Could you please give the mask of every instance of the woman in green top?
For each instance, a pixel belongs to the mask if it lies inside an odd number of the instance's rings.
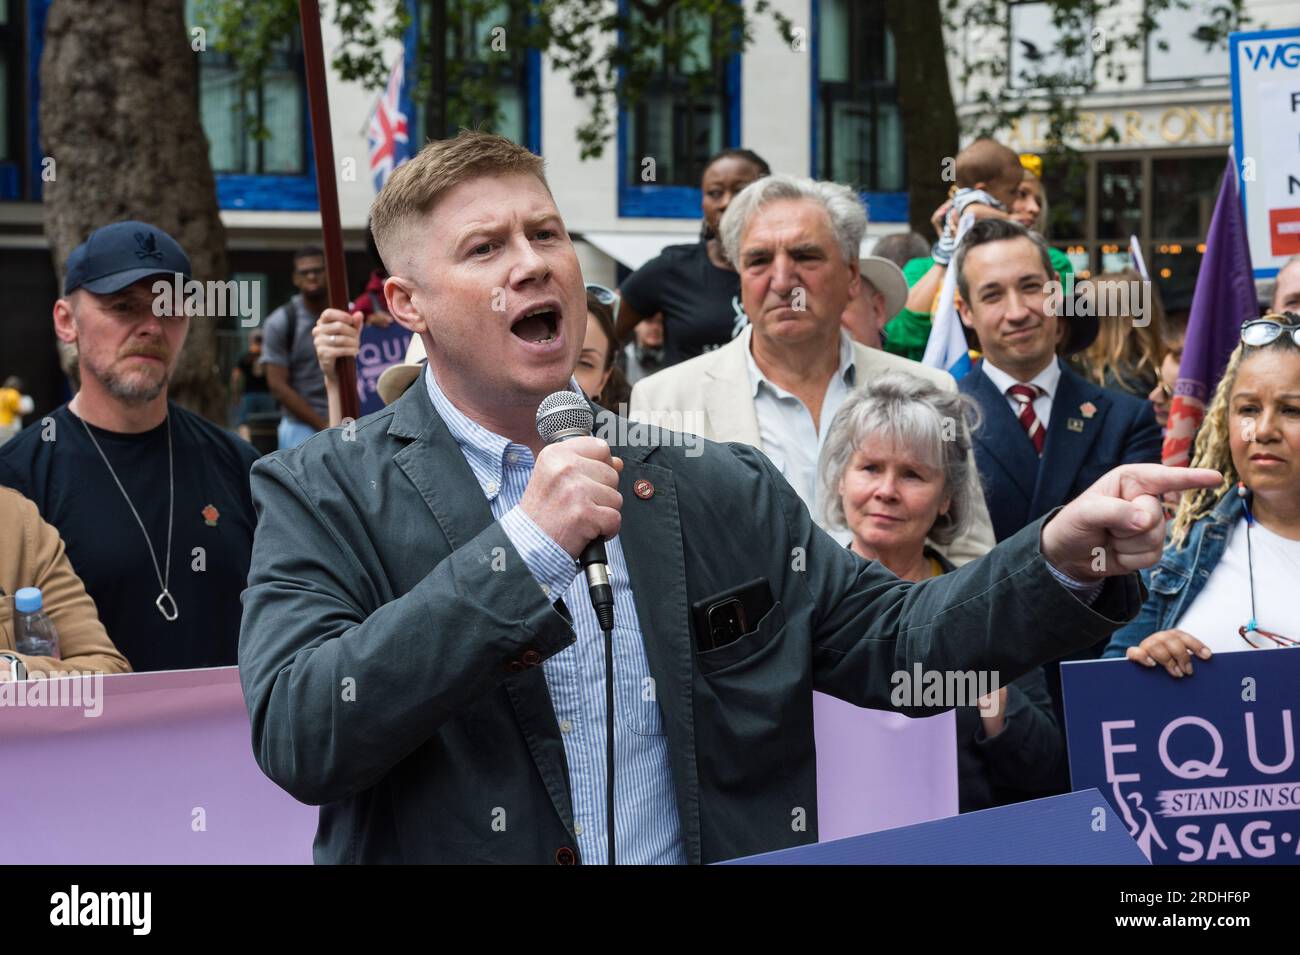
[[[929,257],[911,259],[902,269],[910,290],[907,304],[885,327],[886,341],[885,350],[919,362],[924,355],[931,328],[930,311],[943,283],[947,266],[938,265]],[[1038,175],[1028,165],[1024,170],[1023,179],[1010,213],[1010,218],[1042,234],[1047,218],[1047,201],[1043,184]],[[1065,254],[1054,248],[1048,248],[1052,264],[1063,281],[1065,276],[1073,273],[1073,266]],[[936,212],[932,220],[941,223],[948,210],[947,203]],[[1037,156],[1028,158],[1040,163]]]

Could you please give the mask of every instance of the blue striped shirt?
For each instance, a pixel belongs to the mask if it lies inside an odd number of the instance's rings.
[[[563,598],[573,620],[577,641],[542,663],[567,759],[575,831],[583,863],[607,863],[606,817],[604,636],[591,605],[585,579],[574,560],[518,507],[534,467],[532,450],[487,430],[460,412],[439,388],[430,368],[424,374],[430,399],[461,450],[500,525],[549,599]],[[686,863],[661,709],[649,668],[621,542],[617,536],[606,543],[615,607],[614,649],[615,679],[615,799],[617,858],[621,864]],[[581,394],[575,380],[569,386]]]

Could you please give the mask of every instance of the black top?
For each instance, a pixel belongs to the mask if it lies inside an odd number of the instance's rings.
[[[664,365],[671,365],[725,344],[743,330],[748,321],[740,304],[739,273],[715,266],[708,258],[705,240],[693,244],[668,246],[656,257],[631,274],[620,286],[620,296],[644,318],[661,311],[664,317]]]
[[[261,363],[261,355],[255,355],[251,352],[247,352],[238,360],[238,367],[242,373],[244,394],[269,393],[269,388],[264,367]]]
[[[1004,728],[995,738],[986,736],[978,705],[955,706],[959,813],[971,812],[1068,791],[1067,766],[1064,736],[1056,720],[1042,667],[1036,667],[1009,683]],[[927,544],[922,551],[927,559],[938,563],[945,575],[957,569],[944,555]],[[986,674],[984,686],[992,691],[994,685],[992,674]]]
[[[194,668],[235,664],[241,611],[240,595],[246,584],[256,519],[250,496],[249,471],[258,454],[251,446],[183,408],[169,402],[174,452],[175,500],[169,588],[179,611],[178,619],[168,623],[154,605],[161,588],[140,527],[82,424],[64,405],[0,447],[0,485],[12,487],[35,502],[43,518],[57,528],[66,545],[68,557],[94,601],[109,636],[136,671]],[[143,521],[160,570],[165,576],[168,517],[168,439],[166,422],[141,434],[123,434],[90,428]]]

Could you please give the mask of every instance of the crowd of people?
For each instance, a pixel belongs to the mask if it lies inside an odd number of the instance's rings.
[[[72,253],[52,318],[59,340],[76,346],[81,385],[73,399],[0,446],[0,673],[33,677],[240,665],[262,768],[297,796],[344,805],[387,774],[406,753],[430,744],[429,765],[458,759],[488,775],[532,746],[504,729],[512,719],[563,738],[575,817],[592,811],[595,733],[583,696],[604,681],[597,627],[574,598],[573,541],[606,536],[618,617],[616,713],[631,726],[616,742],[628,773],[671,764],[672,774],[633,793],[619,818],[646,859],[699,859],[675,818],[684,800],[682,753],[662,749],[666,723],[731,719],[725,679],[748,660],[728,646],[699,653],[696,697],[640,689],[691,658],[640,638],[687,615],[687,597],[727,582],[707,565],[686,583],[651,577],[632,558],[640,534],[680,553],[684,543],[612,493],[635,472],[634,497],[722,521],[712,536],[757,535],[720,548],[809,547],[821,562],[821,604],[787,606],[771,573],[764,620],[832,617],[853,589],[936,580],[929,593],[971,600],[961,566],[1019,548],[1119,467],[1157,463],[1186,331],[1184,314],[1082,316],[1052,306],[1051,287],[1074,267],[1044,236],[1047,207],[1040,162],[983,138],[956,156],[954,194],[934,215],[935,237],[899,233],[861,255],[868,212],[852,187],[785,174],[748,149],[725,149],[703,167],[700,241],[667,248],[611,290],[568,273],[576,259],[535,157],[494,136],[468,134],[428,148],[390,178],[371,215],[382,263],[352,313],[326,308],[323,252],[308,246],[293,255],[295,296],[267,318],[235,376],[243,395],[240,421],[280,408],[279,453],[261,461],[248,443],[167,398],[190,318],[158,316],[151,284],[158,275],[191,274],[187,253],[160,228],[136,221],[104,225]],[[956,717],[962,812],[1068,788],[1059,662],[1119,656],[1182,678],[1214,653],[1297,645],[1284,598],[1300,564],[1300,256],[1279,272],[1271,307],[1244,325],[1196,440],[1193,467],[1218,471],[1218,483],[1163,495],[1174,520],[1140,606],[1051,561],[1052,576],[1081,619],[1118,600],[1130,621],[1061,653],[1000,650],[1016,678]],[[628,451],[586,451],[598,523],[560,530],[565,512],[544,494],[562,485],[530,432],[537,401],[506,369],[512,363],[561,371],[594,404],[638,421],[673,421],[732,450],[705,452],[712,465],[654,465]],[[387,369],[377,387],[388,407],[343,429],[337,359],[356,356],[364,323],[396,321],[414,334],[405,363]],[[436,289],[414,257],[434,203],[466,186],[501,214],[429,248],[441,264]],[[951,269],[974,366],[960,379],[922,363],[940,290]],[[61,660],[17,653],[10,594],[38,586],[61,637]],[[365,725],[341,726],[330,687],[359,674],[411,686]],[[844,673],[865,663],[855,645],[830,643],[813,653],[815,674],[772,693],[809,693],[823,683],[855,702],[878,703],[869,691],[843,690]],[[1028,623],[987,619],[970,607],[970,649],[1014,641]],[[457,641],[483,639],[505,663],[489,677],[479,650],[423,635],[450,626]],[[725,501],[696,502],[686,481],[736,479]],[[452,785],[412,769],[407,789],[434,804]],[[463,725],[453,715],[500,690],[503,672],[520,675],[501,699]],[[837,628],[884,626],[872,604],[845,608]],[[482,574],[497,552],[523,558],[501,581]],[[473,306],[499,286],[527,312]],[[779,722],[757,736],[797,765]],[[355,765],[339,768],[328,747],[355,743]],[[517,573],[542,585],[537,601],[519,599]],[[474,504],[448,494],[448,481],[482,491]],[[490,633],[477,616],[510,622],[512,637]],[[344,826],[324,838],[341,856],[350,837]],[[600,852],[574,828],[584,859]],[[756,525],[736,525],[752,498]],[[730,823],[704,821],[724,843]],[[142,234],[157,258],[141,266]],[[703,546],[685,541],[688,567]],[[304,767],[298,748],[325,761]]]

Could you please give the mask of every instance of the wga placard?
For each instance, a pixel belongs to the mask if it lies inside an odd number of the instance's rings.
[[[1300,864],[1300,763],[1296,758],[1297,716],[1300,712],[1300,647],[1216,654],[1210,661],[1195,660],[1193,676],[1174,679],[1162,668],[1148,669],[1123,659],[1062,664],[1062,674],[1072,786],[1076,790],[1094,787],[1105,794],[1144,854],[1154,863]]]

